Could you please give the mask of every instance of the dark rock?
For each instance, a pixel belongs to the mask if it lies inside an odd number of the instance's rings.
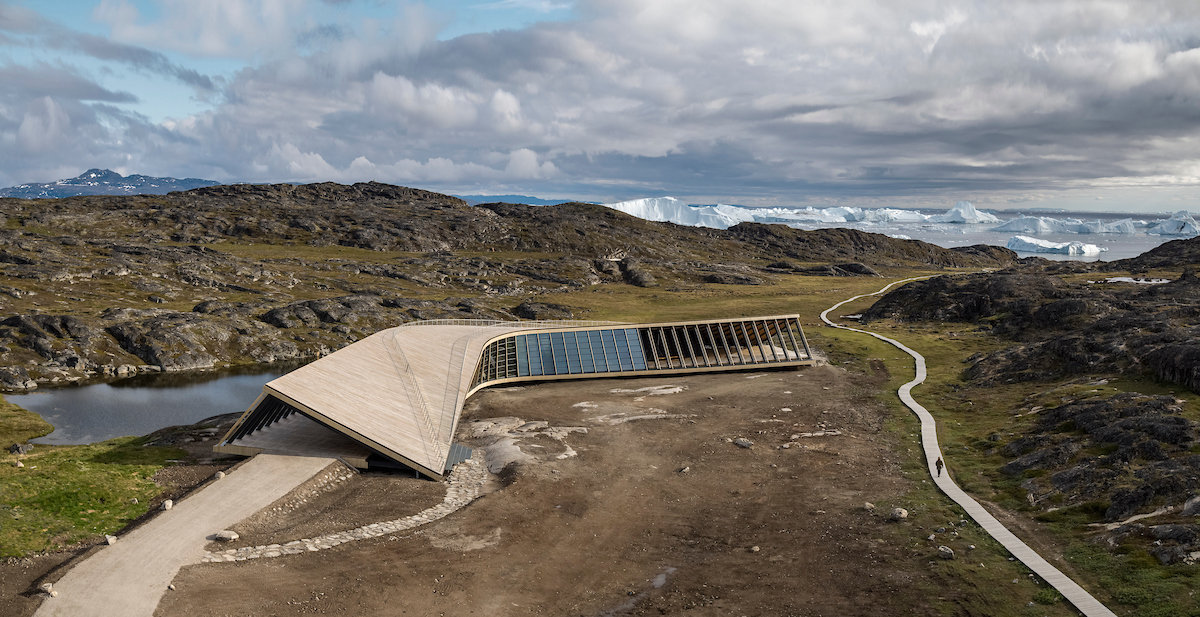
[[[641,287],[656,287],[658,284],[654,276],[643,268],[639,262],[631,258],[625,258],[621,263],[621,267],[624,279],[630,284]]]
[[[1001,471],[1007,474],[1015,474],[1031,469],[1047,469],[1065,465],[1080,450],[1079,445],[1069,440],[1058,445],[1026,454],[1002,466]]]
[[[747,275],[727,273],[713,273],[704,276],[703,280],[707,283],[734,285],[761,285],[765,283],[763,279],[756,277]]]
[[[881,275],[874,269],[864,264],[856,262],[844,263],[837,264],[833,266],[842,271],[855,275],[880,277]]]
[[[574,314],[571,308],[563,305],[548,303],[539,303],[527,301],[515,307],[512,311],[514,315],[523,319],[538,320],[557,320],[561,319],[568,320],[574,318]]]
[[[0,388],[8,390],[25,390],[37,388],[37,383],[31,379],[27,370],[22,367],[0,367]]]

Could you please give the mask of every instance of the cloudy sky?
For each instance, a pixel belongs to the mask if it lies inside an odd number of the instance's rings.
[[[910,1],[506,0],[415,3],[363,0],[0,0],[0,186],[75,176],[88,168],[234,182],[380,181],[461,194],[518,194],[603,201],[670,194],[694,203],[948,207],[961,198],[991,208],[1052,208],[1144,212],[1200,210],[1200,3],[1193,1]]]

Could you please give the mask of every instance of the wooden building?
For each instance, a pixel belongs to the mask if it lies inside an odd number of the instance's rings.
[[[213,450],[247,456],[263,452],[307,453],[338,457],[357,467],[401,465],[437,480],[471,452],[452,440],[465,399],[480,388],[502,383],[733,370],[814,364],[797,315],[780,316],[646,324],[621,324],[612,322],[441,320],[413,322],[375,334],[268,383],[260,396]]]

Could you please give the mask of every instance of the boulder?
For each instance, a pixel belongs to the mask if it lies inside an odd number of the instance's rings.
[[[767,282],[762,279],[757,277],[746,275],[730,273],[710,273],[703,277],[704,282],[708,283],[732,285],[761,285]]]
[[[31,379],[26,369],[19,367],[4,367],[0,369],[0,388],[12,390],[23,390],[34,389],[37,387],[37,383]]]
[[[173,507],[173,500],[167,499],[162,504],[161,509],[165,511],[166,510],[171,510]]]
[[[944,545],[938,547],[938,554],[939,558],[946,560],[953,560],[955,557],[954,551],[950,548]]]
[[[899,507],[895,507],[890,511],[889,516],[889,520],[896,522],[906,520],[909,514],[907,510]]]
[[[237,532],[230,530],[222,530],[213,535],[213,539],[217,541],[223,542],[236,541],[240,536]]]
[[[116,543],[118,539],[118,536],[108,535],[106,533],[105,538],[106,542],[108,545],[112,545]]]
[[[573,319],[574,315],[570,307],[557,304],[532,302],[526,301],[519,305],[513,309],[513,314],[523,319],[542,320]]]
[[[754,444],[751,440],[744,438],[739,437],[739,438],[733,440],[734,445],[747,449],[751,448]]]
[[[1194,496],[1186,501],[1183,506],[1181,512],[1181,516],[1195,516],[1200,515],[1200,496]]]

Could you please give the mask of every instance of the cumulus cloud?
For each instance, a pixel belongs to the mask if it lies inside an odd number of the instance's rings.
[[[135,161],[172,165],[181,174],[254,181],[314,180],[410,182],[448,190],[485,185],[568,191],[581,196],[628,197],[656,192],[759,203],[828,199],[954,201],[953,195],[989,193],[998,201],[1027,199],[1098,186],[1186,185],[1198,176],[1194,145],[1200,134],[1193,103],[1200,95],[1200,53],[1193,34],[1200,25],[1200,6],[1184,1],[1083,3],[1070,0],[1004,3],[841,0],[738,2],[722,0],[584,0],[573,4],[575,19],[436,41],[443,17],[414,4],[389,21],[343,18],[332,24],[305,18],[321,0],[162,0],[158,16],[143,15],[129,0],[103,0],[94,15],[113,29],[109,40],[76,36],[69,44],[87,54],[221,93],[211,110],[157,127],[110,111],[93,151],[105,152],[116,139]],[[0,112],[0,135],[17,142],[27,113],[30,135],[51,135],[59,125],[61,146],[91,123],[64,104],[67,122],[54,125],[44,99],[118,103],[129,94],[106,90],[65,66],[38,82],[32,68],[9,66],[0,70],[27,70],[28,91]],[[246,59],[247,66],[223,82],[169,61],[165,52]],[[20,13],[4,31],[19,39],[42,26]]]

